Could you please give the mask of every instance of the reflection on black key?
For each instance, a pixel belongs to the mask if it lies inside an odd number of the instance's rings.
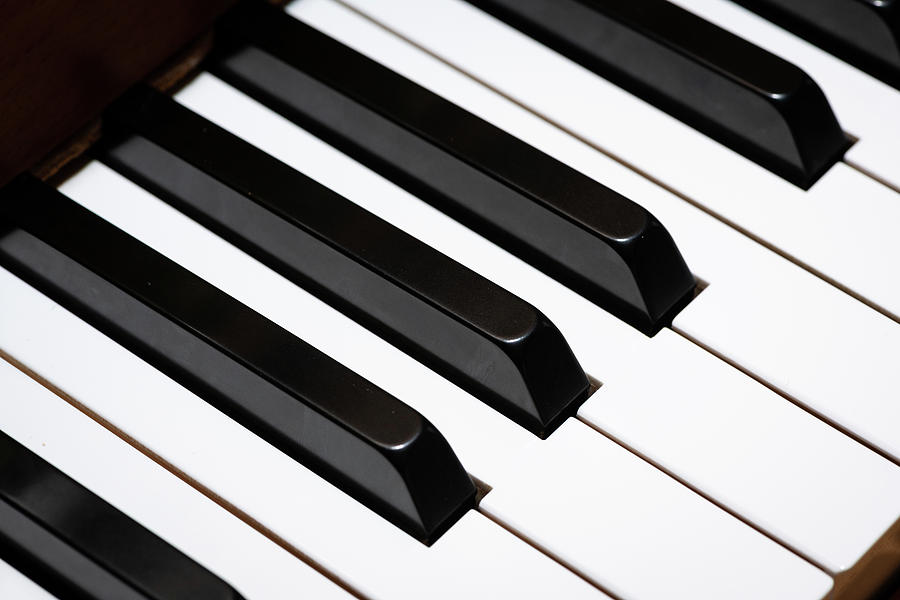
[[[889,0],[733,0],[754,11],[876,77],[900,90],[900,2]]]
[[[4,433],[0,431],[0,558],[58,598],[96,598],[178,600],[237,600],[242,597],[227,584],[133,520],[70,478]]]
[[[664,0],[468,0],[579,63],[801,187],[807,188],[842,156],[849,144],[820,88],[799,68]]]
[[[228,50],[210,67],[213,72],[464,224],[528,261],[646,333],[655,333],[691,298],[693,279],[669,234],[652,215],[634,203],[454,105],[272,7],[247,3],[232,12],[221,29]]]
[[[171,99],[148,88],[135,90],[108,112],[104,123],[118,125],[122,138],[100,152],[103,160],[189,215],[419,359],[539,435],[545,435],[575,410],[588,393],[588,380],[561,334],[537,309],[274,158],[188,110]]]
[[[0,193],[0,264],[128,348],[232,418],[419,539],[430,542],[474,503],[474,486],[441,434],[414,410],[242,304],[35,179],[22,176]]]

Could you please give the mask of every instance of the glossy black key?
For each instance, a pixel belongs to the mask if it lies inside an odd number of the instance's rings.
[[[754,11],[876,77],[900,90],[900,3],[896,0],[733,0]]]
[[[129,94],[106,113],[105,125],[116,125],[120,131],[100,154],[102,160],[273,268],[539,435],[545,435],[575,410],[588,393],[588,380],[558,329],[534,307],[274,158],[155,91],[143,87]]]
[[[664,325],[691,297],[694,281],[669,234],[651,214],[629,200],[273,7],[245,2],[223,22],[224,52],[210,67],[214,73],[461,222],[514,253],[650,335]]]
[[[474,486],[441,434],[414,410],[242,304],[39,181],[22,176],[0,192],[0,264],[189,389],[226,414],[414,536],[427,542],[432,540],[474,503]]]
[[[474,4],[602,76],[797,185],[807,188],[842,156],[849,144],[820,88],[801,69],[664,0],[468,0]]]
[[[176,600],[237,600],[242,597],[227,584],[154,534],[5,434],[0,431],[0,558],[58,598],[96,598]]]

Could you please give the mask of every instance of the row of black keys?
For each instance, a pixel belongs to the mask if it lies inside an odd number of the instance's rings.
[[[474,504],[474,486],[443,438],[421,415],[259,315],[34,179],[22,177],[2,191],[0,202],[0,263],[242,424],[419,539],[430,543]],[[153,90],[140,88],[120,100],[106,114],[107,137],[97,151],[98,158],[542,437],[575,411],[588,393],[588,380],[559,332],[537,309]],[[246,3],[227,16],[220,29],[226,42],[208,66],[213,72],[646,333],[653,334],[690,300],[695,282],[667,232],[650,214],[634,203],[267,5]],[[103,531],[66,531],[1,490],[5,501],[27,515],[48,535],[46,545],[25,543],[15,528],[4,530],[1,557],[72,586],[84,585],[57,572],[56,546],[68,544],[111,573],[129,580],[139,576],[140,565],[116,564],[102,539]],[[32,458],[4,462],[4,473],[24,477],[49,467]],[[131,534],[117,526],[135,547],[151,543],[150,555],[175,551]],[[473,369],[466,359],[473,354],[492,357],[494,369]],[[313,440],[300,435],[300,423],[323,432]],[[69,500],[80,506],[87,491],[73,486]],[[28,453],[7,439],[9,457]]]
[[[418,413],[260,315],[37,180],[24,175],[0,192],[0,264],[292,457],[305,464],[419,539],[432,541],[473,504],[474,486],[442,436]],[[137,88],[115,103],[105,114],[105,138],[94,153],[101,160],[541,437],[545,436],[576,410],[588,393],[589,381],[557,328],[534,307],[172,100],[147,88]],[[408,188],[433,205],[549,273],[647,333],[654,333],[693,296],[694,280],[668,233],[652,216],[636,204],[265,4],[246,4],[228,22],[229,41],[208,68]],[[321,433],[313,437],[301,435],[309,427]],[[473,354],[490,363],[472,365]]]
[[[819,86],[800,68],[664,0],[467,0],[495,16],[795,184],[807,189],[839,159],[850,145]],[[734,0],[804,37],[900,89],[900,7],[897,2],[880,0]]]

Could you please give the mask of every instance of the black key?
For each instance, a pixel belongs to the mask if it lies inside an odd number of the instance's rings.
[[[271,6],[244,3],[223,22],[224,54],[209,67],[214,73],[471,228],[524,259],[648,334],[656,332],[690,299],[695,282],[668,233],[652,215],[629,200]]]
[[[815,82],[799,68],[665,0],[468,0],[474,4],[602,76],[797,185],[808,189],[850,146],[822,92]]]
[[[273,268],[539,435],[544,436],[575,411],[588,392],[588,380],[558,329],[537,309],[447,257],[149,87],[134,90],[107,113],[105,123],[123,130],[101,153],[102,160]]]
[[[900,90],[900,3],[894,0],[733,0],[815,44]]]
[[[242,597],[227,584],[154,534],[5,434],[0,431],[0,558],[59,599],[96,598],[178,600],[237,600]]]
[[[430,542],[474,504],[474,486],[441,434],[416,411],[201,279],[35,179],[21,176],[0,193],[0,264],[290,456],[309,467],[415,537]]]

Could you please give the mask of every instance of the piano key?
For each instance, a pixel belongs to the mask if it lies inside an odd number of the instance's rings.
[[[135,599],[174,599],[178,598],[241,599],[240,595],[226,583],[27,449],[4,433],[0,431],[0,541],[0,555],[28,573],[44,587],[57,596]],[[4,390],[16,403],[27,403],[31,399],[4,385]]]
[[[521,142],[290,17],[274,6],[247,3],[231,16],[224,29],[236,47],[209,67],[215,74],[270,106],[439,208],[541,268],[647,333],[657,330],[688,301],[695,283],[668,233],[654,217],[629,200],[584,177]]]
[[[895,87],[900,86],[900,23],[897,12],[891,3],[878,0],[838,0],[825,3],[812,0],[786,2],[782,0],[735,0],[740,4],[878,78]]]
[[[831,286],[818,284],[812,275],[599,152],[387,32],[346,7],[329,1],[305,0],[288,8],[292,13],[345,43],[376,53],[387,65],[499,126],[584,173],[638,199],[670,226],[699,278],[710,285],[677,321],[693,338],[769,383],[777,381],[780,392],[841,426],[900,462],[900,445],[891,432],[900,417],[893,392],[900,383],[900,372],[874,366],[900,353],[900,330],[897,325]],[[538,293],[525,291],[519,280],[508,278],[509,268],[479,272],[541,308],[563,332],[587,372],[603,380],[615,371],[621,344],[599,344],[571,315],[579,314],[574,309],[554,311]],[[477,271],[480,258],[464,259],[462,253],[475,242],[441,245],[419,221],[427,218],[408,207],[398,208],[388,214],[374,205],[367,208]],[[857,224],[861,232],[883,227],[885,232],[853,239],[875,253],[877,244],[893,244],[887,224],[869,219],[867,225]],[[853,197],[858,204],[867,204],[874,194],[856,195],[855,184],[860,181],[846,168],[841,189],[832,194],[832,207],[840,198]],[[879,192],[885,204],[865,209],[900,216],[895,194],[876,184],[869,192]],[[357,202],[366,203],[363,197],[349,188],[355,183],[332,176],[322,182]],[[841,260],[848,274],[857,255],[846,253],[847,247],[830,244],[830,256]],[[829,342],[829,329],[820,326],[825,321],[857,324],[842,330],[842,343]],[[715,320],[716,328],[690,327],[689,322],[704,317],[703,311],[729,316]],[[751,330],[768,344],[741,344],[742,330]],[[246,128],[235,132],[261,146],[263,134]],[[810,341],[792,334],[795,327],[804,331],[819,331]],[[891,277],[874,277],[888,292],[896,286]],[[829,313],[810,310],[810,301],[829,306]],[[857,381],[866,381],[867,395],[859,396]],[[821,377],[822,373],[848,373],[846,378]],[[797,378],[783,375],[794,372],[811,375]],[[865,260],[888,260],[879,253]],[[768,349],[776,346],[783,349],[777,356]],[[733,316],[745,314],[754,316],[742,321]],[[852,221],[857,213],[848,212],[845,218]],[[229,118],[223,113],[218,117],[220,124]],[[820,181],[809,194],[822,189]],[[812,289],[795,295],[789,291]]]
[[[22,177],[2,190],[2,222],[6,232],[0,239],[0,263],[41,288],[163,370],[198,392],[209,402],[344,489],[368,507],[419,539],[429,543],[473,504],[475,488],[445,440],[421,415],[327,356],[37,180]]]
[[[893,271],[893,257],[900,255],[900,239],[892,233],[892,224],[900,221],[900,195],[843,163],[835,164],[808,192],[797,188],[491,17],[460,0],[435,0],[427,4],[403,0],[372,3],[348,0],[344,3],[395,31],[550,122],[644,174],[818,274],[840,284],[896,318],[900,318],[900,290],[893,279],[882,275]],[[434,86],[441,77],[411,68],[410,55],[420,51],[409,45],[393,54],[366,38],[340,40],[422,85]],[[321,28],[338,11],[333,3],[316,0],[294,3],[287,8],[293,15],[324,15],[314,24]],[[442,88],[440,94],[478,114],[477,106],[465,103],[461,93]],[[336,36],[349,11],[343,10],[327,33]],[[866,232],[852,237],[852,243],[836,245],[835,240],[846,239],[847,232]],[[634,131],[653,131],[653,143],[648,143]],[[807,69],[829,91],[829,85],[812,69]],[[465,31],[467,44],[458,44],[461,31]],[[889,129],[893,121],[882,118],[882,126]],[[847,120],[836,103],[837,117]],[[503,127],[521,138],[524,133]]]
[[[569,421],[556,431],[528,461],[527,469],[513,473],[482,500],[481,509],[510,527],[616,597],[643,600],[659,598],[728,599],[826,598],[832,588],[832,578],[700,497],[629,452],[579,422]],[[561,489],[567,492],[564,504],[555,499]],[[580,457],[577,464],[564,459],[573,455]],[[596,474],[585,478],[585,472]]]
[[[576,0],[469,0],[475,5],[586,67],[801,187],[807,188],[841,156],[849,144],[821,90],[809,76],[795,66],[664,0],[602,0],[583,2]]]
[[[554,316],[582,363],[605,384],[580,409],[579,416],[604,429],[606,391],[620,389],[644,420],[625,424],[619,433],[678,475],[781,540],[842,574],[856,567],[857,560],[899,514],[894,494],[877,495],[880,503],[870,506],[868,498],[849,499],[832,491],[836,481],[857,481],[858,488],[884,492],[896,479],[897,468],[725,364],[699,350],[687,340],[664,330],[651,339],[447,217],[210,75],[202,75],[179,92],[176,99],[289,163],[305,164],[311,176],[502,285],[516,291]],[[701,264],[714,281],[697,297],[698,302],[718,286],[741,291],[713,305],[733,315],[732,307],[761,303],[776,312],[785,299],[760,282],[745,288],[733,285],[746,280],[738,276],[724,277],[735,265],[739,273],[770,271],[784,277],[787,290],[815,282],[836,319],[844,319],[856,305],[861,309],[862,332],[883,317],[685,203],[663,192],[641,177],[619,165],[620,172],[633,178],[632,187],[664,208],[691,237]],[[791,344],[801,359],[840,368],[839,360],[871,360],[883,348],[900,348],[900,339],[880,338],[885,345],[860,349],[862,340],[851,331],[844,332],[853,349],[827,344],[819,356],[812,356],[790,336],[791,329],[774,319],[772,329],[764,318],[751,324],[779,343]],[[888,429],[896,421],[896,406],[886,385],[881,396],[825,395],[849,412],[861,403],[882,402],[880,415],[864,425]],[[600,155],[553,128],[534,120],[564,143],[558,144],[580,168],[613,171]],[[735,457],[734,479],[709,476],[723,464],[714,452],[697,453],[694,441],[715,435],[724,455]],[[629,393],[631,372],[666,386],[666,394],[642,396]],[[667,423],[676,435],[654,440],[655,402],[665,402]],[[818,324],[822,318],[808,309],[811,302],[801,295],[792,318]],[[796,435],[788,428],[743,430],[742,422],[788,422],[798,425]],[[768,445],[789,448],[775,464],[758,447]],[[712,399],[721,410],[697,415],[699,397]],[[872,382],[886,382],[897,376],[891,369],[870,374]],[[676,444],[676,459],[666,460],[661,442]],[[742,482],[753,477],[762,487],[747,494]],[[503,468],[487,479],[495,488],[502,487]],[[797,359],[787,354],[779,357],[788,370]],[[804,474],[803,485],[790,485],[795,472]],[[807,520],[794,517],[796,507],[803,507]],[[679,379],[664,375],[683,365]],[[825,548],[818,548],[824,538],[834,542]],[[455,81],[454,88],[465,88],[465,80]],[[817,523],[819,530],[811,532],[808,523]],[[434,420],[445,432],[450,430],[438,419]],[[716,326],[727,331],[727,321]],[[769,501],[790,496],[782,503]],[[350,28],[348,36],[361,33]]]
[[[847,131],[859,140],[845,153],[845,160],[889,184],[896,190],[900,189],[900,170],[894,157],[900,150],[900,120],[896,116],[900,111],[900,91],[878,80],[791,33],[732,3],[719,0],[704,2],[675,0],[675,3],[795,63],[809,73],[824,89],[838,118]],[[866,210],[862,206],[853,210]]]
[[[209,569],[225,576],[249,600],[260,598],[295,598],[299,590],[311,597],[335,600],[347,599],[351,596],[329,580],[198,492],[4,360],[0,360],[0,386],[5,392],[0,401],[0,423],[7,434],[42,459],[86,487],[148,530]],[[18,317],[27,319],[31,309],[27,307]],[[127,409],[132,403],[119,401]],[[5,278],[14,279],[7,272],[3,271]],[[67,359],[78,367],[78,360]],[[20,598],[14,594],[3,598]]]
[[[900,468],[744,375],[667,329],[655,336],[643,358],[655,365],[654,377],[647,377],[644,369],[634,368],[601,387],[579,413],[583,419],[719,502],[835,576],[838,582],[853,579],[877,584],[885,582],[900,564],[900,551],[892,542],[900,539]],[[673,402],[672,388],[690,390]]]
[[[162,95],[147,89],[137,90],[107,114],[107,124],[116,121],[126,138],[103,151],[103,160],[195,219],[216,231],[287,278],[304,287],[539,435],[545,435],[576,410],[587,394],[587,379],[558,330],[538,310],[310,179]]]
[[[308,557],[363,597],[377,599],[420,599],[425,589],[430,598],[457,599],[476,589],[483,597],[545,598],[557,594],[564,598],[602,600],[607,597],[577,576],[477,512],[469,511],[429,548],[386,521],[111,340],[1,267],[0,292],[5,310],[0,312],[0,350],[94,413],[217,497],[236,507],[288,547]],[[87,464],[105,465],[112,454],[106,445],[88,453],[79,447],[79,438],[68,421],[55,418],[49,421],[58,426],[45,435],[36,427],[31,449],[46,450],[40,445],[48,439],[60,442],[46,447],[53,455],[44,456],[62,466],[83,457]],[[142,506],[156,507],[160,501],[138,484],[144,471],[93,469],[78,473],[79,479],[96,490],[102,481],[121,481],[120,490]],[[197,519],[189,512],[172,524],[187,539],[203,539],[191,525]],[[47,414],[41,407],[22,412],[10,405],[0,418],[6,427],[25,416]],[[257,571],[255,552],[248,545],[247,555],[237,554],[246,571]],[[90,167],[75,177],[77,186],[89,184]],[[511,424],[529,443],[537,438]],[[151,512],[161,518],[171,510],[167,506]],[[231,546],[212,539],[209,544],[222,550]],[[296,598],[296,585],[286,594]],[[118,202],[132,199],[118,194]]]
[[[900,378],[894,359],[900,344],[900,327],[897,323],[846,297],[823,282],[812,277],[801,277],[796,266],[761,261],[761,270],[745,271],[746,287],[734,285],[711,285],[695,299],[697,306],[679,316],[673,328],[717,352],[746,371],[764,376],[766,383],[828,420],[836,423],[885,453],[900,462],[900,443],[896,427],[900,420],[900,405],[893,400]],[[759,286],[782,290],[783,294],[748,298],[745,289]],[[790,294],[790,301],[786,302],[784,296]]]
[[[0,597],[7,598],[16,598],[20,600],[54,600],[54,597],[45,590],[4,561],[0,559]]]

